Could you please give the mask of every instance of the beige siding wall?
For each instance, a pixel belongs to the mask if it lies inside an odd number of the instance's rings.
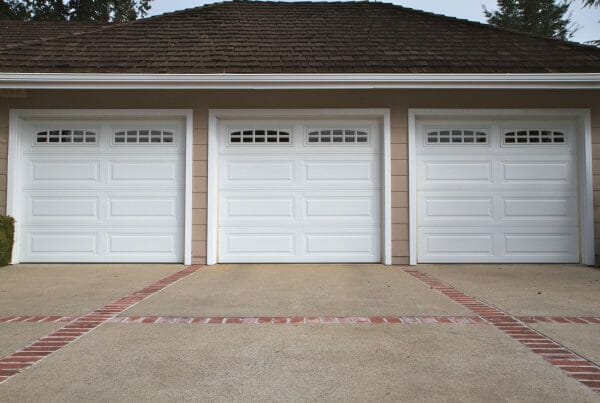
[[[193,262],[199,264],[205,263],[206,251],[207,134],[208,108],[390,108],[392,133],[392,247],[394,264],[408,264],[408,209],[407,114],[409,108],[592,108],[594,172],[594,195],[596,239],[596,250],[600,251],[600,170],[600,91],[574,91],[440,90],[406,91],[385,91],[170,91],[166,92],[62,91],[29,91],[24,98],[0,98],[0,214],[5,212],[6,200],[8,113],[10,108],[183,108],[194,110],[193,218]]]

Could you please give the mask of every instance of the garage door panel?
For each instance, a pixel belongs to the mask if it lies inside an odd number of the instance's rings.
[[[424,195],[423,202],[425,206],[424,213],[426,219],[450,219],[454,218],[484,220],[489,221],[493,219],[493,199],[490,197],[477,198],[479,197],[428,197]]]
[[[163,234],[136,233],[113,231],[107,232],[108,242],[108,247],[107,254],[110,256],[120,255],[131,256],[140,255],[144,256],[153,255],[161,255],[174,256],[176,253],[177,238],[176,234],[163,233]]]
[[[145,187],[145,185],[154,186],[158,185],[163,186],[177,186],[179,181],[180,174],[182,167],[181,162],[176,160],[171,161],[157,160],[148,160],[140,161],[131,160],[127,161],[108,161],[109,168],[108,185]]]
[[[487,263],[506,262],[510,263],[539,262],[543,263],[560,261],[573,263],[578,261],[578,245],[577,228],[507,228],[491,231],[485,228],[453,227],[438,227],[434,228],[419,228],[418,233],[418,250],[420,262],[437,263]]]
[[[359,140],[357,130],[349,128],[348,120],[342,124],[338,121],[316,122],[290,121],[280,122],[265,120],[249,122],[247,143],[237,140],[244,124],[224,122],[220,137],[218,238],[219,262],[380,262],[381,168],[379,150],[380,133],[373,129],[372,122],[358,124],[363,132]],[[263,135],[264,130],[251,131],[259,127],[288,132],[291,144],[255,144],[251,133]],[[229,144],[230,134],[238,144]]]
[[[21,181],[20,200],[24,210],[20,222],[20,260],[26,262],[179,262],[183,260],[184,182],[185,165],[184,158],[185,143],[181,124],[147,120],[143,123],[128,121],[128,129],[150,125],[160,129],[154,133],[164,137],[151,139],[148,133],[146,145],[128,140],[122,144],[116,144],[114,127],[123,127],[105,120],[101,124],[76,122],[66,119],[60,123],[60,135],[73,136],[65,141],[61,138],[50,143],[50,137],[40,142],[38,129],[52,127],[52,123],[37,122],[35,127],[30,126],[20,139],[24,151],[21,163]],[[78,144],[73,144],[76,132],[83,126],[94,128],[92,145],[82,141]],[[164,127],[169,127],[172,133],[163,135]]]
[[[577,205],[577,201],[575,197],[569,196],[560,197],[536,196],[533,195],[528,197],[507,197],[503,198],[503,219],[508,220],[541,220],[546,221],[567,220],[571,222],[576,219]]]
[[[29,246],[29,251],[31,256],[41,255],[44,256],[52,255],[59,256],[68,256],[69,252],[77,255],[96,256],[98,249],[98,237],[97,233],[91,232],[81,232],[65,233],[47,232],[43,228],[38,230],[34,229],[26,232],[26,241]]]
[[[505,122],[492,120],[485,125],[488,129],[488,146],[484,147],[463,143],[448,145],[424,144],[427,133],[426,123],[419,123],[417,148],[417,245],[419,262],[441,263],[480,262],[577,262],[579,258],[578,221],[578,169],[576,148],[577,138],[573,130],[560,125],[548,128],[548,122],[521,122],[511,127],[512,144],[505,143]],[[560,130],[559,140],[556,145],[551,140],[541,139],[542,131],[544,127],[544,136]],[[441,130],[431,135],[435,143],[440,141]],[[465,123],[443,123],[453,128]],[[524,139],[522,134],[532,129],[532,135]],[[447,137],[455,129],[445,129],[444,133]],[[566,135],[567,145],[562,141]]]
[[[275,228],[257,228],[245,231],[238,228],[223,228],[220,234],[219,243],[219,256],[223,262],[234,262],[243,261],[247,259],[254,262],[259,262],[263,259],[276,257],[281,258],[292,258],[295,256],[296,242],[296,233],[279,231]]]
[[[510,162],[502,161],[502,179],[504,183],[509,184],[514,182],[521,183],[524,181],[538,183],[542,182],[547,183],[557,183],[562,184],[567,183],[573,175],[571,163],[567,161],[539,162],[527,161],[529,162]]]
[[[98,197],[81,197],[37,196],[30,196],[30,218],[35,219],[41,218],[44,219],[64,218],[78,220],[83,218],[88,219],[98,219],[99,215],[99,201]]]
[[[305,226],[301,225],[293,227],[286,227],[294,230],[290,232],[282,232],[280,227],[243,229],[238,227],[231,228],[225,227],[220,228],[219,249],[219,260],[224,263],[245,262],[327,262],[331,261],[354,262],[379,262],[379,227],[366,229],[362,227],[330,228]]]
[[[222,188],[231,188],[248,186],[250,187],[259,186],[261,187],[293,185],[295,182],[295,160],[272,160],[267,159],[259,160],[238,160],[233,158],[223,162],[220,167],[222,172],[221,179]]]
[[[100,181],[100,160],[78,161],[44,160],[29,160],[29,174],[27,177],[29,186],[47,186],[51,187],[62,186],[79,186],[83,184],[97,185]]]
[[[453,185],[457,183],[462,183],[466,182],[470,183],[475,182],[479,184],[484,183],[491,183],[492,179],[492,161],[465,162],[457,161],[444,161],[440,162],[432,161],[422,161],[420,164],[420,182],[425,186],[430,183],[435,184],[448,184]]]
[[[318,197],[307,197],[304,199],[305,209],[305,218],[321,218],[326,217],[336,218],[345,217],[349,218],[354,217],[373,217],[373,203],[371,197],[358,197],[354,196],[340,197],[340,196],[333,198],[320,196]]]
[[[138,195],[134,196],[110,196],[108,199],[108,219],[114,219],[118,220],[129,219],[135,219],[154,220],[167,218],[177,220],[177,213],[178,207],[181,208],[181,202],[177,197],[173,196],[161,197],[154,194],[145,196]]]
[[[453,255],[471,257],[475,256],[479,257],[484,256],[493,256],[494,250],[494,233],[481,229],[465,229],[457,231],[454,227],[438,227],[434,229],[420,229],[418,236],[421,255],[429,257]]]
[[[289,196],[281,193],[265,193],[255,196],[240,192],[222,194],[220,206],[221,221],[225,226],[229,221],[240,220],[260,220],[263,222],[270,219],[282,220],[283,219],[292,220],[295,216],[295,200],[293,196]]]
[[[349,230],[337,233],[308,232],[304,234],[304,251],[307,256],[312,256],[316,258],[319,256],[337,256],[341,254],[348,256],[364,257],[372,259],[377,259],[376,252],[378,246],[375,233],[363,230],[355,231]]]
[[[21,254],[23,261],[32,262],[148,262],[169,262],[180,261],[183,252],[181,232],[182,228],[167,229],[159,227],[149,227],[143,230],[133,227],[106,227],[102,228],[81,225],[68,228],[63,227],[31,226],[23,226],[21,237]]]
[[[304,162],[304,181],[308,186],[317,185],[335,185],[346,186],[350,185],[367,186],[375,187],[379,183],[377,162],[372,159],[364,161],[358,161],[354,160],[333,160],[325,161],[311,160]]]
[[[508,255],[524,255],[543,256],[548,254],[567,255],[575,254],[576,250],[577,240],[576,233],[570,232],[547,232],[543,233],[508,233],[504,234],[505,253]]]

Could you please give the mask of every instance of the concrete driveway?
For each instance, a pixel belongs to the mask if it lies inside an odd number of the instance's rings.
[[[0,269],[0,398],[8,402],[39,401],[317,401],[561,401],[600,402],[600,269],[579,266],[549,265],[437,265],[412,267],[369,265],[226,265],[187,268],[175,265],[22,265]]]

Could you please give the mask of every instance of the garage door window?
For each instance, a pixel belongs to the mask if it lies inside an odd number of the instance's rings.
[[[234,131],[229,134],[229,143],[232,144],[290,144],[291,142],[291,134],[286,131],[262,129],[248,129],[246,130]]]
[[[113,141],[114,144],[173,144],[175,141],[175,136],[173,132],[164,130],[149,130],[143,129],[145,130],[126,130],[114,132]]]
[[[512,130],[504,132],[503,140],[503,144],[508,145],[544,144],[546,145],[553,144],[557,144],[562,145],[566,144],[566,136],[564,132],[548,130]]]
[[[369,136],[367,131],[352,129],[322,129],[322,130],[309,131],[307,138],[308,143],[314,144],[317,143],[327,144],[340,143],[369,143]]]
[[[71,144],[94,144],[97,140],[96,132],[77,129],[61,129],[59,130],[48,130],[37,132],[35,138],[35,142],[37,145],[58,144],[70,143]]]
[[[454,129],[446,129],[444,130],[438,130],[428,131],[426,135],[426,145],[439,145],[462,144],[488,144],[488,135],[485,131]]]

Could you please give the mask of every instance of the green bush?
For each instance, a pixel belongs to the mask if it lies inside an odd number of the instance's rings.
[[[0,266],[5,266],[10,264],[14,239],[14,218],[7,216],[0,216]]]

